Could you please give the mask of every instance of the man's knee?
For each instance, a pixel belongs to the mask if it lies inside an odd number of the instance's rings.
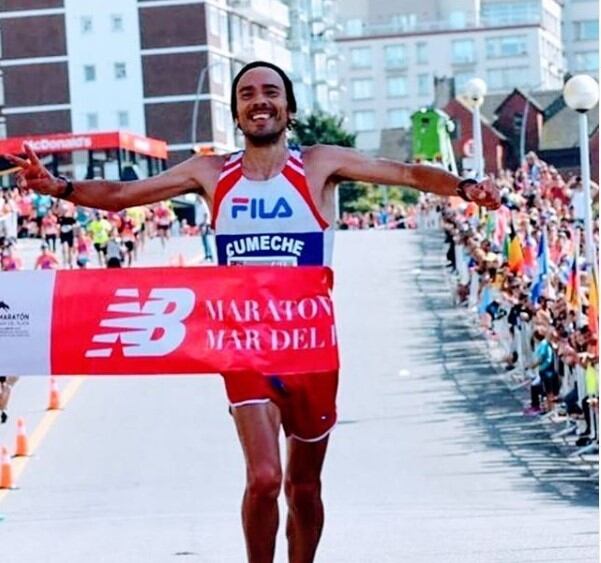
[[[282,481],[282,476],[280,471],[276,469],[265,468],[257,471],[249,477],[247,484],[247,491],[252,497],[269,498],[277,498],[281,489]]]
[[[296,506],[311,503],[320,498],[321,492],[321,483],[320,479],[307,481],[296,481],[288,478],[285,483],[285,493],[289,504]]]

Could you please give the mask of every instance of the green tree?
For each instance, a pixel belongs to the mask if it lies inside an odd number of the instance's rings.
[[[382,187],[375,184],[360,182],[344,182],[340,184],[340,207],[342,212],[358,212],[362,213],[379,209],[380,206],[386,204],[402,204],[409,205],[416,204],[418,200],[419,194],[417,190],[409,188],[397,186],[386,186]]]
[[[365,212],[378,209],[383,203],[402,203],[409,204],[417,202],[418,193],[414,190],[401,187],[387,187],[383,189],[376,185],[363,182],[341,182],[339,189],[339,200],[341,212]],[[319,111],[310,114],[305,118],[297,120],[292,124],[293,142],[303,146],[310,146],[316,144],[327,144],[348,147],[355,147],[356,135],[348,132],[344,129],[342,117],[338,117]]]
[[[346,147],[354,147],[356,135],[346,131],[343,126],[343,118],[327,114],[321,110],[310,114],[304,119],[295,120],[292,126],[293,136],[293,141],[304,146],[309,146],[317,144],[323,144],[336,145]]]

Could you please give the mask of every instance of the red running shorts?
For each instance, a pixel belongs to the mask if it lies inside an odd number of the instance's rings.
[[[280,376],[270,376],[253,373],[240,373],[222,374],[231,408],[264,403],[271,401],[279,407],[281,414],[284,431],[287,437],[292,437],[307,442],[316,442],[326,437],[334,427],[337,421],[336,398],[338,383],[338,371],[325,373],[299,374]]]

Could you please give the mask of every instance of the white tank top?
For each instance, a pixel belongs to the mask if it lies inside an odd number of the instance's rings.
[[[230,155],[222,170],[215,193],[212,225],[215,231],[218,265],[331,265],[334,232],[331,225],[322,217],[312,198],[305,176],[300,150],[289,147],[289,157],[283,169],[276,177],[263,181],[247,179],[242,172],[243,151]]]

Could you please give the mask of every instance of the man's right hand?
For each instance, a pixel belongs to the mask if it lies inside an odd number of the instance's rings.
[[[64,182],[60,179],[52,175],[48,170],[41,162],[39,158],[33,150],[27,143],[23,145],[27,157],[26,159],[11,155],[4,155],[6,159],[22,169],[15,173],[16,177],[17,186],[22,189],[30,189],[43,194],[47,194],[56,197],[64,190]]]

